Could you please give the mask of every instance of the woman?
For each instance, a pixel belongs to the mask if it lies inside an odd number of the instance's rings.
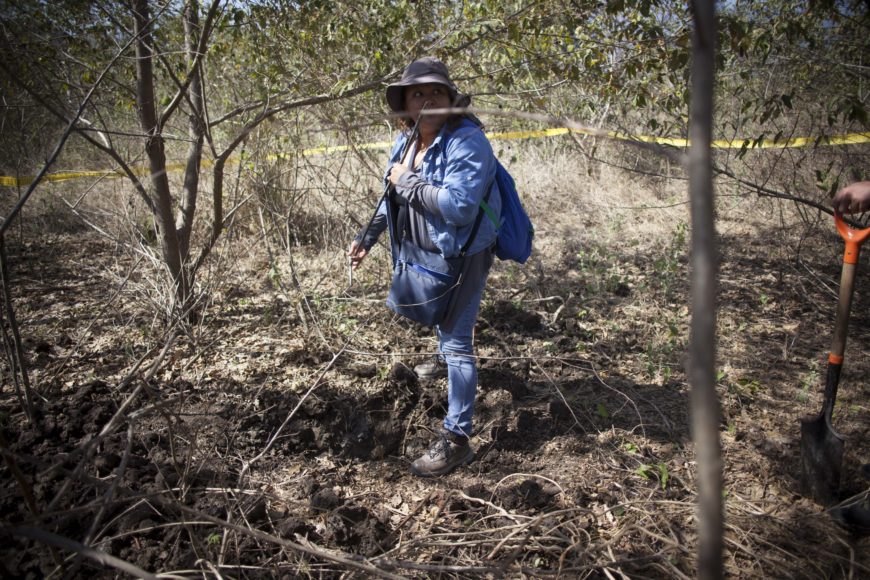
[[[370,227],[352,242],[348,254],[354,269],[360,264],[383,231],[389,226],[394,258],[396,254],[397,225],[391,221],[399,206],[408,206],[406,228],[414,244],[426,250],[439,253],[447,258],[455,257],[470,239],[482,200],[486,199],[496,216],[501,213],[500,194],[495,183],[496,159],[479,123],[473,116],[420,112],[469,105],[470,99],[457,91],[443,62],[431,57],[424,57],[410,64],[405,70],[401,81],[388,86],[385,97],[392,111],[403,114],[404,131],[394,143],[384,183],[393,186],[393,192],[381,206]],[[473,352],[473,330],[493,256],[492,250],[496,237],[495,227],[489,219],[483,219],[466,252],[458,297],[451,302],[455,305],[436,329],[442,361],[418,366],[415,370],[423,378],[437,377],[445,362],[448,381],[448,411],[441,431],[426,453],[412,463],[411,472],[424,477],[441,475],[471,461],[474,455],[469,443],[477,384],[477,367]],[[417,139],[406,148],[405,144],[413,135]]]

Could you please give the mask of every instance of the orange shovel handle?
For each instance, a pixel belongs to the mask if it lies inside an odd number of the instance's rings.
[[[844,263],[851,264],[856,264],[858,260],[861,245],[870,235],[870,228],[859,230],[850,228],[843,219],[841,214],[835,212],[834,217],[837,229],[846,244],[844,256]]]
[[[844,357],[848,323],[854,286],[855,274],[861,245],[870,235],[870,228],[859,230],[850,228],[843,219],[842,214],[834,213],[836,228],[845,242],[845,247],[841,277],[839,298],[832,346],[829,355],[829,363],[835,365],[841,365]]]

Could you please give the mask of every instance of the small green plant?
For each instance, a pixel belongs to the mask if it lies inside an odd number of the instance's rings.
[[[669,473],[666,463],[660,462],[655,465],[643,464],[636,470],[636,473],[642,477],[649,480],[654,479],[658,480],[662,490],[665,490],[669,481]]]
[[[640,454],[640,450],[639,449],[635,444],[631,443],[625,443],[624,447],[627,453],[634,455],[638,455]]]
[[[277,318],[277,313],[276,313],[274,305],[269,304],[264,307],[261,318],[263,325],[268,326],[274,323]]]
[[[686,236],[688,229],[688,222],[684,221],[680,221],[677,225],[674,232],[674,236],[672,242],[672,247],[678,251],[682,251],[686,244]]]
[[[220,544],[222,540],[222,535],[216,532],[211,534],[207,538],[207,544],[210,546],[216,546]]]
[[[600,417],[605,419],[610,418],[610,415],[606,408],[604,404],[599,402],[597,405],[596,410],[597,413]]]
[[[268,274],[270,280],[272,284],[275,289],[280,289],[282,285],[282,277],[281,272],[277,265],[273,263],[270,268]]]
[[[799,390],[797,394],[797,400],[802,403],[806,403],[809,399],[809,393],[819,381],[819,373],[817,364],[814,364],[810,370],[802,376]]]
[[[761,384],[758,380],[742,377],[731,383],[731,387],[729,390],[737,394],[745,396],[754,396],[761,388]]]
[[[578,271],[585,276],[584,278],[590,280],[584,284],[591,294],[596,294],[598,291],[598,281],[604,270],[600,266],[599,257],[597,252],[594,248],[590,250],[580,250],[577,255]]]
[[[672,349],[677,348],[679,345],[680,329],[678,324],[679,322],[677,318],[672,318],[667,321],[668,327],[668,346]]]
[[[670,300],[680,278],[681,265],[680,258],[684,253],[686,248],[686,235],[688,228],[688,222],[680,221],[672,233],[672,237],[662,256],[653,261],[653,268],[656,274],[655,280],[665,300]]]
[[[761,292],[759,296],[759,300],[762,306],[766,306],[770,299],[770,298],[766,293],[762,292]]]
[[[515,264],[509,263],[505,269],[504,272],[506,280],[509,286],[513,286],[517,284],[519,280],[519,274],[520,270]]]
[[[354,318],[347,318],[338,323],[338,331],[345,335],[352,334],[356,329],[358,325],[358,320]]]
[[[669,480],[669,472],[666,464],[661,462],[657,465],[659,472],[659,479],[662,490],[666,490]]]
[[[656,327],[666,326],[666,332],[664,328],[659,328],[657,335],[648,340],[645,347],[644,356],[646,367],[646,372],[650,379],[659,381],[664,385],[669,381],[672,373],[673,361],[678,353],[684,349],[686,340],[684,331],[686,314],[680,312],[673,314],[665,319],[656,322]]]
[[[651,465],[647,464],[643,464],[637,468],[636,473],[645,479],[651,479],[654,475],[654,471]]]

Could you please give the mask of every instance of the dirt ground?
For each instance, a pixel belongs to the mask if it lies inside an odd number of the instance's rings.
[[[35,392],[33,424],[29,424],[5,367],[0,413],[10,461],[0,466],[0,515],[4,526],[0,577],[124,577],[116,567],[84,556],[84,544],[164,577],[322,578],[386,576],[453,577],[671,578],[695,576],[697,467],[690,435],[690,394],[684,367],[689,324],[687,230],[677,226],[671,239],[655,245],[604,243],[594,231],[562,230],[556,222],[541,226],[536,254],[524,268],[501,262],[494,269],[476,332],[480,376],[474,438],[476,460],[446,477],[427,480],[410,475],[408,464],[424,450],[447,405],[445,381],[419,382],[410,369],[435,351],[433,332],[393,318],[382,304],[387,280],[382,257],[349,286],[338,244],[327,253],[316,242],[292,248],[292,272],[286,256],[270,264],[263,242],[247,240],[210,279],[197,324],[174,327],[169,345],[145,265],[87,229],[8,242],[14,303]],[[845,525],[800,494],[799,419],[818,412],[832,327],[842,245],[825,223],[817,229],[756,227],[737,211],[721,218],[718,378],[725,480],[726,574],[734,578],[857,578],[870,576],[870,546],[859,525]],[[858,278],[847,355],[834,421],[846,438],[842,499],[866,503],[869,481],[859,466],[870,463],[870,280],[865,270]],[[33,495],[32,514],[21,488]]]

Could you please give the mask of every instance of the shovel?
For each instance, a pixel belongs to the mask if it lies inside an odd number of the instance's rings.
[[[828,364],[823,406],[818,416],[812,419],[802,419],[801,425],[802,483],[805,495],[809,495],[817,502],[824,505],[836,504],[844,447],[844,437],[833,428],[831,421],[843,362],[855,275],[861,245],[870,233],[870,228],[859,230],[850,228],[838,213],[834,215],[836,226],[845,243],[845,248],[834,334]]]

